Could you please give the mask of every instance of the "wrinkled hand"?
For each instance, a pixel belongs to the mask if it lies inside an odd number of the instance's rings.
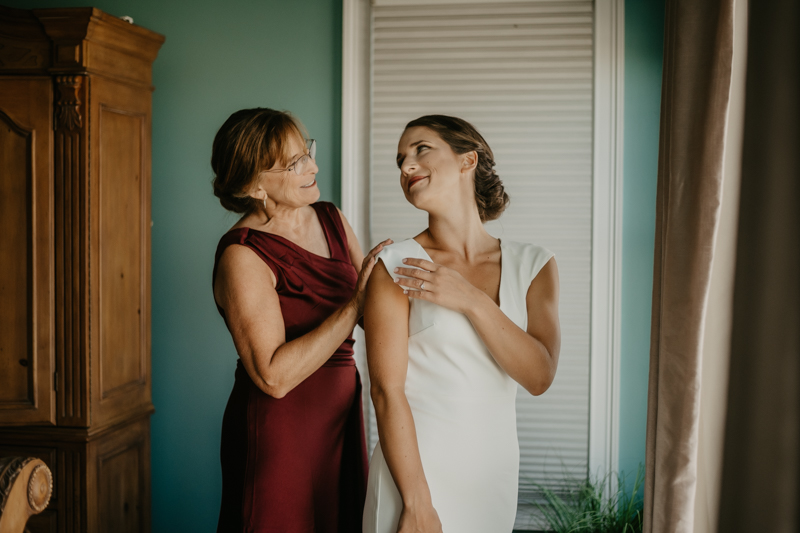
[[[404,293],[410,297],[429,301],[458,312],[465,313],[475,304],[477,298],[484,294],[455,270],[426,260],[414,258],[407,258],[402,261],[409,267],[397,267],[394,272],[395,283],[404,288]],[[398,278],[397,275],[406,276],[413,279]]]
[[[419,509],[411,509],[404,507],[399,520],[397,533],[442,533],[442,526],[438,514],[432,505],[426,505]]]
[[[392,243],[392,239],[386,239],[373,248],[366,256],[362,262],[362,266],[358,276],[355,292],[351,300],[351,304],[356,308],[358,318],[363,315],[366,293],[367,283],[376,262],[375,257],[383,248],[383,247]]]

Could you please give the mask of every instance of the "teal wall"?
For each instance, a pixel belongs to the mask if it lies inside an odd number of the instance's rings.
[[[619,469],[632,479],[639,465],[644,464],[652,291],[658,146],[663,47],[664,0],[625,0],[624,162],[622,265],[621,362]]]
[[[235,353],[230,338],[214,306],[210,286],[214,250],[219,237],[237,218],[225,213],[211,193],[210,149],[214,133],[231,112],[244,107],[264,106],[290,110],[298,116],[318,142],[319,185],[324,199],[338,202],[340,196],[341,0],[168,0],[36,0],[35,7],[69,7],[91,4],[111,14],[132,16],[137,23],[168,37],[154,65],[153,166],[153,399],[157,410],[152,420],[153,531],[214,531],[217,518],[221,480],[218,456],[221,416],[232,384]],[[664,0],[627,0],[626,4],[625,125],[620,469],[631,472],[644,460],[644,446],[653,252],[655,194]],[[32,0],[0,0],[10,7],[31,8]]]

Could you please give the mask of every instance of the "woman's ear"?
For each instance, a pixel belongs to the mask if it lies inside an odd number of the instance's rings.
[[[476,151],[471,151],[461,155],[462,161],[462,172],[468,172],[473,170],[477,167],[478,159],[478,155]]]
[[[258,179],[247,193],[247,195],[261,202],[265,202],[268,196],[262,184],[261,179]]]

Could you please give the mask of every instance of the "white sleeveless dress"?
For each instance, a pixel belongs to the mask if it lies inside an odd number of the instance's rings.
[[[516,516],[519,461],[515,404],[517,385],[496,362],[465,315],[423,300],[410,299],[408,351],[409,357],[405,391],[413,416],[423,468],[444,533],[500,533],[512,531]],[[527,329],[526,294],[532,280],[554,253],[535,245],[501,241],[501,277],[499,293],[500,309],[519,327]],[[363,522],[363,533],[396,533],[402,502],[378,442],[371,458]],[[378,256],[393,277],[393,268],[403,266],[402,259],[409,257],[431,260],[423,248],[412,238],[386,247]]]

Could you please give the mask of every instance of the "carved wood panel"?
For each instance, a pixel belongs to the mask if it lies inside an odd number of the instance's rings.
[[[91,262],[90,269],[98,289],[92,293],[91,321],[92,327],[92,423],[104,424],[150,404],[150,339],[149,330],[150,302],[150,206],[150,146],[149,141],[150,91],[106,79],[96,79],[92,81],[91,128],[97,135],[98,148],[92,153],[91,194]]]
[[[92,510],[87,530],[101,532],[112,531],[122,533],[135,533],[150,531],[150,467],[149,424],[148,420],[140,420],[115,431],[91,443],[89,447],[90,475],[88,482],[90,498],[87,503]]]
[[[4,170],[0,175],[0,228],[14,228],[16,231],[4,231],[0,243],[0,255],[3,259],[3,267],[0,271],[0,323],[4,329],[0,339],[0,396],[0,405],[5,409],[35,409],[35,367],[33,359],[33,341],[31,335],[33,283],[29,274],[32,270],[31,223],[31,186],[33,175],[33,132],[16,123],[4,113],[0,111],[0,162]]]
[[[101,401],[132,387],[142,386],[146,380],[143,344],[143,319],[142,315],[144,275],[142,260],[142,138],[145,116],[107,107],[101,105],[99,119],[100,163],[99,212],[100,228],[98,253],[100,257],[99,280],[100,304],[98,311],[100,318],[100,387]]]
[[[87,166],[88,151],[86,125],[84,119],[88,87],[87,77],[83,76],[59,76],[55,81],[57,92],[54,104],[55,149],[54,154],[55,216],[55,315],[58,404],[58,424],[66,426],[89,426],[88,395],[88,366],[85,354],[87,346],[87,309],[88,291],[87,258],[88,254],[86,232],[88,215],[86,197],[88,191]]]
[[[53,424],[55,420],[53,377],[52,287],[50,262],[52,258],[51,208],[52,188],[49,176],[49,152],[51,148],[50,79],[41,77],[0,79],[0,210],[0,291],[0,424],[18,425],[33,424]]]

